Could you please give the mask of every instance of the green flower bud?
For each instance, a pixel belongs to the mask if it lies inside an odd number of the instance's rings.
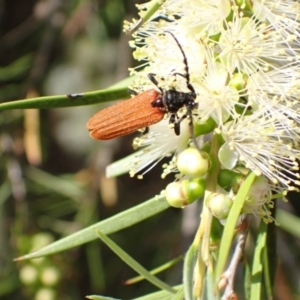
[[[219,186],[223,188],[228,191],[232,188],[234,192],[238,192],[237,191],[239,187],[242,183],[244,179],[244,175],[240,173],[234,172],[230,170],[226,169],[224,169],[220,171],[218,175],[218,182]]]
[[[195,178],[197,179],[187,180],[183,180],[179,182],[174,182],[169,184],[166,188],[166,198],[169,204],[174,207],[180,208],[192,203],[196,200],[203,196],[205,191],[206,185],[204,179],[200,178]]]
[[[187,198],[187,201],[189,204],[193,202],[201,197],[203,197],[206,187],[206,183],[204,179],[200,178],[194,178],[196,179],[188,180],[183,180],[182,183],[184,193]]]
[[[187,175],[193,177],[199,177],[203,175],[208,171],[210,166],[210,162],[208,154],[204,152],[200,152],[200,151],[194,148],[189,148],[180,153],[177,159],[177,166],[179,170],[182,174]]]
[[[41,288],[36,292],[34,300],[53,300],[57,299],[57,296],[56,291],[51,288]]]
[[[59,270],[55,267],[51,266],[48,266],[42,270],[42,272],[40,276],[40,279],[44,286],[53,286],[57,284],[60,278],[60,274]]]
[[[219,219],[224,219],[228,217],[229,212],[232,205],[232,202],[230,198],[226,195],[219,193],[214,193],[208,198],[207,203],[207,205],[211,212],[213,216],[214,216]]]
[[[42,232],[40,233],[38,233],[33,236],[31,242],[32,242],[32,246],[31,250],[32,252],[45,246],[51,243],[54,239],[52,235],[48,233]]]
[[[219,250],[219,246],[222,236],[224,227],[217,218],[213,218],[212,223],[210,234],[210,251],[217,251]]]
[[[182,194],[181,183],[179,182],[175,182],[168,184],[165,191],[166,193],[166,198],[168,202],[171,206],[179,208],[183,207],[187,204],[184,195]]]
[[[212,118],[208,118],[203,124],[199,124],[195,122],[194,122],[193,126],[194,134],[196,137],[202,135],[212,132],[215,129],[216,123]]]
[[[247,77],[245,74],[240,73],[236,73],[231,77],[229,85],[236,88],[238,90],[242,90],[244,89],[246,85]]]
[[[36,283],[38,278],[38,272],[36,268],[34,266],[27,264],[22,267],[19,272],[19,276],[22,283],[26,285],[31,285]]]
[[[201,148],[201,151],[203,151],[207,153],[208,155],[210,153],[211,149],[211,143],[210,142],[206,142]]]

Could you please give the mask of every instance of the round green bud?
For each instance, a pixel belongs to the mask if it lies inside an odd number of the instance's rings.
[[[166,198],[169,204],[174,207],[181,208],[187,205],[192,203],[199,198],[203,197],[205,191],[206,185],[204,179],[200,178],[189,180],[183,180],[179,182],[174,182],[169,184],[166,188]]]
[[[58,269],[56,267],[52,266],[48,266],[42,270],[42,272],[40,275],[40,279],[44,286],[53,286],[57,284],[60,278],[60,273]]]
[[[189,204],[200,198],[204,195],[206,187],[206,183],[204,179],[200,178],[194,178],[196,179],[188,180],[183,180],[182,183],[183,192],[187,200],[188,205]]]
[[[220,171],[218,175],[218,182],[219,186],[228,191],[231,189],[233,189],[234,191],[238,191],[237,190],[242,183],[244,179],[245,178],[243,174],[232,171],[227,169],[224,169]]]
[[[219,250],[219,246],[222,236],[224,227],[217,218],[213,218],[211,227],[210,236],[210,251],[215,251]]]
[[[211,143],[210,142],[206,142],[206,143],[202,145],[201,150],[202,151],[206,152],[208,155],[211,151]]]
[[[36,268],[34,266],[27,264],[22,267],[19,272],[19,276],[22,283],[26,285],[31,285],[36,283],[38,279],[38,272]]]
[[[32,241],[32,246],[31,251],[34,251],[43,247],[53,242],[54,238],[50,233],[42,232],[40,233],[38,233],[33,236],[32,235],[31,243]]]
[[[36,292],[34,300],[53,300],[57,299],[57,295],[55,290],[54,289],[45,287],[46,288],[41,288]]]
[[[181,182],[171,182],[173,183],[168,184],[165,191],[167,200],[170,205],[171,206],[179,208],[184,207],[187,203],[185,198],[182,192],[181,186]]]
[[[214,216],[219,219],[224,219],[228,217],[229,212],[232,205],[232,201],[231,200],[228,196],[221,193],[214,193],[208,198],[207,203],[207,205],[211,212],[213,216]]]
[[[229,85],[236,88],[238,90],[243,90],[245,88],[247,80],[247,75],[240,73],[236,73],[231,77]]]
[[[209,170],[210,166],[210,162],[208,154],[204,152],[201,152],[195,148],[189,148],[180,153],[177,159],[177,165],[178,169],[182,174],[187,175],[193,177],[199,177],[203,175]]]
[[[202,135],[212,132],[215,128],[216,127],[216,123],[210,116],[204,123],[200,124],[193,122],[193,126],[194,134],[196,137]]]

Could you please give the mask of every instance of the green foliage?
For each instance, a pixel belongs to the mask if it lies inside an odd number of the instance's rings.
[[[54,8],[52,12],[27,26],[25,21],[19,20],[21,26],[6,24],[5,34],[0,39],[3,45],[0,72],[1,96],[0,111],[0,187],[0,297],[4,299],[80,299],[87,294],[111,294],[117,298],[95,295],[85,296],[89,299],[129,299],[148,300],[152,299],[189,300],[200,298],[210,300],[219,299],[222,281],[233,260],[245,273],[236,279],[245,286],[239,291],[245,299],[271,299],[274,293],[273,271],[276,266],[276,259],[270,260],[268,241],[276,236],[269,229],[271,225],[262,222],[245,232],[238,220],[244,203],[255,178],[254,174],[222,172],[220,177],[218,164],[214,165],[209,175],[211,180],[204,198],[208,198],[211,185],[217,185],[218,177],[222,182],[221,186],[227,190],[238,190],[224,228],[199,200],[197,205],[203,207],[202,220],[189,247],[182,246],[181,217],[184,211],[171,209],[163,196],[152,197],[163,189],[157,173],[149,174],[150,182],[143,182],[123,177],[118,181],[105,179],[104,169],[114,157],[125,156],[129,147],[126,138],[119,142],[103,143],[90,140],[84,126],[89,117],[98,110],[93,107],[89,111],[86,105],[99,104],[129,97],[128,88],[135,78],[129,77],[112,85],[116,76],[115,56],[123,56],[122,50],[117,53],[115,39],[120,35],[121,21],[129,12],[126,1],[112,0],[101,3],[98,14],[92,13],[93,1],[72,1],[67,5]],[[290,239],[284,253],[279,252],[287,282],[292,277],[297,278],[299,261],[297,255],[299,248],[294,239]],[[299,239],[300,219],[295,215],[278,208],[275,218],[280,225],[276,230],[282,230]],[[129,172],[128,163],[137,153],[111,164],[106,171],[108,179]],[[205,124],[195,125],[196,135],[212,132],[216,123],[210,118]],[[165,1],[153,1],[146,11],[140,25],[146,22]],[[243,256],[238,252],[239,238],[242,234],[249,235],[250,243],[242,247],[248,255]],[[119,257],[140,276],[131,279],[131,270],[123,269]],[[297,283],[290,280],[290,295],[298,293]],[[34,8],[37,14],[43,12],[38,5],[46,5],[38,2],[32,8],[27,3],[29,12]],[[179,263],[184,255],[182,283]],[[115,253],[116,257],[100,243],[99,238]],[[231,251],[241,255],[238,260],[234,261]],[[12,8],[6,8],[5,15],[12,15]],[[209,144],[208,152],[215,152],[214,145]],[[78,89],[94,91],[80,94]],[[125,287],[121,287],[121,281],[127,278]],[[47,93],[53,96],[38,97]],[[148,286],[146,280],[156,287]],[[293,260],[292,268],[287,264]],[[281,239],[280,245],[287,245]],[[110,86],[103,89],[98,86]]]

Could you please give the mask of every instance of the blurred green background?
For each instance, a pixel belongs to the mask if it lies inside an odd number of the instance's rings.
[[[104,105],[46,110],[18,110],[0,111],[0,299],[33,299],[37,300],[68,299],[84,299],[84,295],[99,294],[126,299],[130,299],[157,290],[150,283],[142,282],[129,286],[124,286],[124,281],[137,275],[98,240],[74,249],[40,259],[13,263],[14,259],[144,201],[159,193],[173,178],[160,180],[161,166],[154,168],[140,180],[124,175],[117,179],[105,179],[105,167],[110,163],[131,153],[133,136],[102,142],[91,139],[85,127],[86,121]],[[122,21],[137,18],[136,1],[130,0],[39,0],[5,0],[0,2],[0,102],[43,96],[91,91],[107,87],[128,76],[128,68],[134,65],[128,42],[130,38],[122,32]],[[139,224],[115,234],[110,237],[145,267],[152,269],[178,256],[186,251],[198,224],[199,210],[195,205],[182,210],[171,209]],[[278,240],[279,270],[276,283],[278,299],[299,299],[300,257],[299,240],[288,235],[279,228],[275,228],[279,231]],[[182,282],[181,263],[158,276],[172,285]],[[295,193],[293,206],[279,202],[289,211],[299,214],[299,194]]]

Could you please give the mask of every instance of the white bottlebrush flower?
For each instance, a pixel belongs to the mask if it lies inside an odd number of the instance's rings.
[[[218,44],[220,48],[219,58],[230,73],[234,72],[236,70],[244,73],[249,76],[255,73],[259,70],[268,71],[273,69],[282,64],[289,62],[290,57],[286,55],[287,49],[286,43],[276,31],[272,30],[272,26],[265,23],[257,23],[257,21],[254,17],[250,18],[241,16],[239,14],[235,14],[232,21],[228,22],[221,34]]]
[[[299,39],[300,35],[299,28],[299,15],[300,5],[299,1],[291,0],[279,0],[275,1],[271,0],[252,0],[253,10],[254,16],[259,20],[263,22],[268,22],[273,29],[279,34],[281,35],[282,39],[286,42],[287,46],[294,56],[298,51],[299,54]],[[290,47],[291,43],[297,44],[297,49]]]
[[[230,118],[234,118],[238,116],[235,109],[236,105],[241,106],[239,91],[233,86],[229,84],[228,72],[226,70],[222,65],[214,60],[212,55],[208,55],[207,58],[207,67],[205,75],[198,82],[196,79],[194,84],[195,88],[199,94],[197,116],[198,114],[198,122],[200,123],[206,120],[210,117],[214,119],[217,124],[222,124]],[[206,52],[209,54],[209,51]]]
[[[242,212],[246,214],[252,213],[257,217],[262,218],[266,223],[270,223],[274,220],[271,215],[270,210],[274,205],[272,198],[272,186],[268,182],[266,178],[262,176],[258,176],[255,180],[249,191],[245,202],[243,208]]]
[[[174,171],[176,180],[168,186],[164,195],[176,207],[182,207],[204,195],[200,226],[194,244],[202,255],[201,263],[207,263],[208,268],[214,269],[213,261],[210,257],[211,239],[213,231],[212,214],[223,221],[230,217],[230,226],[225,229],[224,234],[239,219],[244,218],[245,214],[252,214],[268,223],[273,221],[270,210],[273,205],[273,199],[281,197],[291,190],[299,191],[300,181],[299,165],[300,155],[300,2],[295,0],[167,0],[153,1],[141,6],[142,25],[133,35],[134,56],[141,64],[130,72],[136,76],[132,88],[138,92],[154,88],[161,93],[161,101],[167,116],[159,123],[150,127],[150,132],[135,140],[134,147],[140,149],[130,162],[131,175],[147,171],[163,158],[169,156],[171,161],[164,168],[162,177]],[[205,164],[205,172],[194,164],[198,157],[187,150],[194,135],[205,142],[192,151],[206,152],[204,157],[209,157],[209,164]],[[200,298],[204,268],[194,267],[195,288],[189,294]],[[180,135],[176,136],[173,129],[168,126],[170,116],[177,121],[184,115],[189,116],[180,124]],[[231,265],[237,265],[241,252],[234,252]],[[187,259],[186,270],[191,270],[192,259]],[[220,242],[228,250],[229,235],[226,235],[226,243]],[[236,249],[242,251],[244,245],[241,239]],[[230,283],[230,294],[225,290],[223,297],[233,296]],[[191,134],[190,121],[194,122],[195,133]],[[168,106],[173,100],[173,108],[180,108],[177,113]],[[223,256],[221,264],[216,267],[217,272],[225,261]],[[212,125],[205,127],[205,121],[211,121]],[[151,15],[155,6],[160,6],[155,13]],[[245,239],[245,232],[239,236]]]
[[[150,165],[150,167],[145,172],[149,171],[153,166],[163,158],[168,156],[172,156],[172,153],[176,151],[179,153],[184,150],[187,146],[190,138],[190,133],[187,120],[183,121],[181,125],[181,133],[178,137],[173,133],[174,129],[170,128],[167,120],[163,120],[163,121],[155,125],[151,126],[148,133],[134,140],[133,145],[134,149],[143,148],[132,159],[129,163],[130,175],[133,176]],[[172,164],[170,165],[173,166],[167,169],[170,171],[165,171],[165,173],[172,172],[176,167]]]
[[[175,8],[173,12],[177,12],[180,17],[180,22],[183,26],[188,28],[190,32],[200,37],[216,35],[221,31],[223,25],[222,22],[227,18],[230,13],[231,9],[231,5],[230,0],[215,0],[211,1],[203,0],[194,1],[186,0],[182,1],[173,0],[169,1],[169,7]]]
[[[190,81],[197,95],[196,101],[198,105],[193,111],[193,121],[200,124],[209,118],[214,119],[219,133],[225,142],[218,153],[223,167],[231,169],[238,164],[250,169],[258,175],[263,175],[275,186],[276,184],[284,189],[293,189],[293,185],[299,185],[298,174],[300,113],[300,79],[299,48],[300,32],[299,27],[300,5],[298,1],[286,0],[257,0],[249,1],[217,0],[212,1],[202,0],[166,0],[159,10],[134,35],[135,41],[130,44],[135,48],[134,57],[143,63],[132,72],[138,75],[133,87],[137,90],[146,90],[152,88],[167,90],[172,88],[183,92],[189,91],[185,76],[186,72],[185,57],[187,62]],[[145,146],[133,163],[132,175],[172,152],[179,152],[189,144],[188,125],[182,125],[182,136],[176,137],[163,120],[147,135],[138,140],[141,146]],[[150,73],[154,73],[159,86],[155,86],[146,76]],[[184,52],[185,58],[175,40],[168,32],[173,33]],[[180,113],[184,113],[184,106]],[[176,170],[171,166],[169,170]]]
[[[282,105],[285,107],[293,109],[295,106],[299,105],[300,96],[300,80],[299,76],[300,72],[300,68],[299,64],[289,64],[285,66],[268,72],[259,71],[254,74],[247,79],[247,83],[246,87],[249,100],[249,105],[253,106],[254,109],[269,106],[269,107],[274,106],[275,110]]]
[[[289,125],[285,124],[283,120],[278,121],[272,117],[267,109],[266,110],[258,111],[247,117],[243,118],[237,119],[224,125],[219,131],[225,141],[219,152],[219,159],[225,168],[232,169],[239,163],[243,164],[247,168],[251,170],[258,176],[263,175],[269,179],[274,184],[278,184],[286,188],[292,189],[291,186],[300,184],[298,171],[299,167],[297,160],[300,158],[300,152],[297,143],[299,136],[291,127],[288,132]]]

